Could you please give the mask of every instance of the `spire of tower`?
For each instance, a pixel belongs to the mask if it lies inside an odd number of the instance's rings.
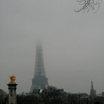
[[[90,91],[90,95],[93,99],[96,95],[96,92],[93,85],[93,81],[91,79],[91,87]]]
[[[43,55],[43,51],[42,47],[40,43],[38,43],[36,47],[36,51],[35,62],[35,67],[34,76],[32,80],[31,92],[32,91],[35,89],[44,89],[47,85],[48,87],[48,81],[45,73],[44,62]]]
[[[91,89],[94,89],[93,82],[91,79]]]

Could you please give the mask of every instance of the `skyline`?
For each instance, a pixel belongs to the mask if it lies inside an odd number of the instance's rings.
[[[72,93],[87,93],[90,94],[90,90],[92,82],[92,80],[90,80],[89,83],[89,91],[87,92],[82,91],[82,92],[81,91],[77,91],[76,89],[76,91],[72,91],[64,89],[66,91]],[[18,91],[18,90],[17,88],[17,93],[21,93],[21,91],[26,92],[29,92],[30,89],[28,87],[27,89],[29,90],[26,91],[27,90],[22,91],[24,90]],[[94,89],[97,91],[97,95],[98,94],[104,91],[103,89],[99,91],[101,92],[98,92],[98,91],[100,88],[98,90]],[[61,88],[63,87],[59,87],[54,85],[55,84],[51,85],[49,83],[49,86],[53,86],[56,87]],[[21,82],[20,84],[21,81],[16,81],[19,82],[18,85],[21,86]],[[17,75],[15,73],[11,73],[11,75]],[[8,89],[2,89],[7,92]],[[32,83],[31,82],[30,88],[31,88]],[[34,55],[35,57],[36,59],[36,55]],[[93,87],[95,88],[95,84]],[[7,84],[9,82],[8,80]],[[35,64],[33,65],[35,66]],[[23,78],[22,80],[24,80]],[[36,49],[35,48],[35,50],[36,50]],[[34,60],[34,62],[35,62],[35,61]],[[34,67],[34,68],[35,68],[36,67]],[[25,74],[25,73],[24,72],[24,74]],[[35,74],[36,74],[36,73],[35,72]],[[34,77],[34,74],[33,75]],[[9,76],[10,76],[10,75],[9,74]],[[17,77],[17,79],[18,79],[18,78]],[[31,78],[31,80],[32,80],[32,79]],[[57,79],[56,78],[56,80],[57,80]],[[50,81],[49,80],[49,82],[50,82]],[[7,85],[6,84],[6,86],[7,86]],[[23,86],[22,85],[22,87],[23,87]],[[25,85],[25,87],[26,87],[26,86]],[[76,87],[77,89],[77,86]]]
[[[91,13],[85,14],[87,13],[75,13],[74,10],[76,7],[75,1],[71,0],[46,0],[42,1],[38,0],[17,0],[19,1],[13,0],[0,0],[0,52],[0,88],[7,91],[7,87],[6,85],[8,81],[8,76],[12,74],[16,74],[17,78],[18,87],[17,92],[25,91],[29,91],[31,85],[31,81],[33,77],[35,62],[35,49],[36,43],[38,39],[42,40],[44,58],[45,66],[46,73],[49,80],[49,84],[55,86],[59,88],[63,88],[68,91],[73,92],[89,92],[90,86],[90,81],[93,80],[94,82],[95,89],[99,92],[103,91],[104,85],[104,50],[103,46],[104,42],[104,28],[103,30],[104,24],[104,17],[103,13],[104,7],[101,7],[99,11],[95,14]]]

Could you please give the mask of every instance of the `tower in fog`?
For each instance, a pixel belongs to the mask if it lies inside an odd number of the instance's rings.
[[[43,52],[41,44],[37,44],[36,49],[35,63],[35,67],[34,76],[32,80],[31,92],[32,91],[35,89],[43,89],[47,87],[48,85],[48,80],[45,73],[44,62],[43,56]]]

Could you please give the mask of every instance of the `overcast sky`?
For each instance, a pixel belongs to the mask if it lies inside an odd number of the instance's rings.
[[[76,0],[0,0],[0,88],[6,90],[7,92],[7,88],[6,84],[8,83],[8,77],[13,74],[15,74],[17,78],[18,88],[18,92],[26,91],[26,92],[30,90],[31,85],[31,81],[33,77],[35,61],[35,51],[36,43],[38,39],[42,41],[42,45],[44,52],[44,59],[46,74],[49,80],[49,84],[55,86],[59,88],[63,88],[70,92],[89,92],[90,86],[90,80],[94,80],[94,86],[97,91],[100,92],[104,89],[104,7],[101,7],[98,13],[94,14],[95,13],[75,13],[73,9],[76,9]]]

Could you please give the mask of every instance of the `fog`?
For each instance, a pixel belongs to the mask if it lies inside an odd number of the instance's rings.
[[[31,85],[31,81],[33,77],[35,62],[35,49],[37,41],[41,41],[43,49],[45,69],[48,78],[49,84],[55,86],[59,88],[63,88],[69,92],[89,92],[90,86],[90,81],[93,80],[94,82],[94,86],[98,93],[102,91],[104,87],[104,76],[103,78],[104,72],[104,17],[103,13],[104,8],[103,7],[96,13],[75,13],[74,11],[77,7],[76,0],[0,0],[0,89],[7,91],[7,86],[8,80],[10,75],[15,74],[17,78],[18,87],[16,92],[24,92],[22,91],[29,92]]]

